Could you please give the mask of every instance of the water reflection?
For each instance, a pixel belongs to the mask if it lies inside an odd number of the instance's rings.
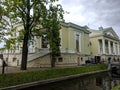
[[[59,82],[46,85],[40,86],[36,86],[29,88],[26,89],[28,90],[112,90],[110,89],[117,85],[120,85],[120,78],[116,77],[118,78],[112,77],[113,76],[109,74],[111,73],[101,73],[99,74],[88,76],[82,77],[74,79],[67,80]]]

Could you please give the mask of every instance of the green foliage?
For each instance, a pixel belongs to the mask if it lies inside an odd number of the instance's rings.
[[[7,50],[12,49],[10,50],[15,50],[16,49],[16,45],[14,44],[18,43],[18,40],[16,35],[12,35],[16,33],[16,27],[13,25],[16,24],[17,21],[15,19],[15,21],[12,19],[7,17],[3,17],[1,21],[0,28],[0,33],[1,39],[0,37],[1,42],[4,42],[5,43],[3,49],[4,47],[4,51],[6,49]]]
[[[91,65],[93,66],[89,66],[75,67],[68,68],[56,69],[49,69],[37,71],[35,71],[27,72],[29,71],[25,72],[16,73],[8,74],[0,75],[0,87],[4,87],[11,86],[19,84],[31,82],[43,80],[54,78],[56,78],[66,76],[77,74],[85,73],[94,71],[103,70],[107,69],[107,65]]]
[[[0,5],[1,9],[0,10],[2,10],[1,18],[0,23],[0,41],[5,43],[3,48],[0,50],[7,49],[9,52],[9,49],[14,50],[15,50],[16,46],[15,43],[18,43],[17,37],[14,35],[16,32],[16,27],[18,24],[19,22],[20,24],[19,18],[15,18],[15,14],[13,13],[11,9],[12,9],[10,5],[12,4],[8,2],[5,2],[9,0],[3,1],[5,0],[1,0],[0,2],[1,4]]]
[[[45,29],[46,27],[47,38],[49,42],[51,53],[52,60],[51,61],[51,66],[54,67],[55,67],[55,58],[58,56],[60,56],[60,39],[59,30],[61,29],[60,22],[63,21],[63,16],[64,12],[61,5],[58,5],[54,6],[51,4],[50,3],[49,10],[45,13],[45,17],[47,18],[43,18],[43,22],[44,21],[42,24]]]
[[[51,49],[53,53],[52,55],[58,55],[59,51],[59,46],[60,40],[59,36],[60,22],[63,18],[63,10],[61,6],[62,5],[53,5],[54,1],[55,2],[59,0],[3,0],[2,2],[1,0],[4,10],[4,16],[5,16],[11,20],[12,20],[12,24],[16,25],[16,23],[18,23],[22,22],[23,27],[24,25],[23,33],[24,31],[22,38],[17,39],[20,41],[22,40],[23,41],[22,52],[22,62],[21,66],[23,67],[22,69],[26,70],[27,61],[27,57],[28,51],[29,41],[33,40],[35,35],[37,36],[41,36],[41,30],[47,29],[47,33],[50,46]]]
[[[112,90],[120,90],[120,85],[119,85],[117,87],[116,85],[113,89],[112,87]]]

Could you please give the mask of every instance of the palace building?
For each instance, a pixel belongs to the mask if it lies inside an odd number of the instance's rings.
[[[85,64],[85,61],[89,59],[90,55],[89,37],[90,31],[88,31],[86,27],[84,27],[71,23],[61,23],[60,35],[61,43],[60,41],[61,47],[60,45],[61,56],[56,58],[56,63],[55,61],[56,67],[63,66],[74,66],[81,65]],[[46,34],[44,32],[43,35],[40,37],[34,37],[34,41],[33,44],[30,44],[29,47],[28,63],[28,67],[50,67],[51,65],[50,50],[49,52],[50,48],[48,42],[45,38],[46,38]],[[19,46],[19,48],[17,50],[9,52],[9,59],[8,56],[8,52],[4,52],[4,59],[7,60],[8,65],[13,66],[19,66],[21,62],[21,48],[22,44],[15,44]],[[23,26],[19,25],[21,26],[18,26],[18,32]],[[17,32],[18,36],[20,34]],[[13,34],[15,35],[14,32]]]
[[[87,30],[86,27],[82,27],[78,25],[71,23],[61,23],[61,27],[60,34],[61,41],[60,44],[61,44],[60,48],[61,52],[61,56],[57,58],[56,59],[56,66],[74,66],[81,65],[85,64],[85,61],[90,57],[89,42],[89,37],[90,31]],[[36,44],[35,44],[37,49],[36,50],[39,55],[37,55],[41,57],[42,58],[34,59],[33,60],[34,55],[30,60],[30,58],[29,56],[28,62],[28,66],[37,66],[37,65],[41,67],[50,67],[51,63],[49,52],[49,45],[45,39],[45,35],[46,37],[45,33],[42,37],[38,38],[36,38]],[[46,56],[41,56],[42,54]]]
[[[90,52],[93,59],[95,59],[96,62],[101,62],[99,61],[103,62],[107,62],[107,61],[109,57],[113,60],[116,61],[118,60],[119,62],[120,56],[120,41],[118,36],[115,32],[112,27],[107,28],[99,27],[99,30],[90,30],[92,29],[88,30],[91,32],[89,36],[90,38]]]
[[[57,57],[55,62],[55,66],[57,67],[68,66],[76,66],[83,65],[87,63],[99,63],[103,62],[106,63],[108,62],[108,58],[111,58],[112,61],[120,61],[120,40],[118,36],[112,28],[113,27],[106,28],[100,27],[99,30],[96,30],[90,29],[86,26],[80,26],[73,23],[67,23],[63,22],[65,23],[61,23],[60,36],[61,41],[60,42],[60,46],[61,56]],[[28,57],[28,67],[51,67],[51,63],[50,48],[48,42],[46,38],[46,34],[44,32],[41,37],[34,37],[34,41],[31,43],[29,43],[29,47],[28,52],[29,50]],[[21,57],[22,43],[16,43],[17,47],[16,50],[10,50],[10,52],[7,50],[3,52],[4,56],[4,61],[5,59],[9,67],[10,66],[19,66],[21,63]],[[24,27],[21,25],[16,27],[18,31],[14,32],[13,33],[13,37],[16,35],[20,35],[19,30]]]

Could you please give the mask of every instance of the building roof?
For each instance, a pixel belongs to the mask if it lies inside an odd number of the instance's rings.
[[[76,24],[70,22],[68,23],[62,22],[61,25],[68,27],[70,27],[75,28],[84,32],[88,34],[92,33],[89,31],[87,26],[80,26]]]
[[[93,33],[90,34],[90,37],[99,36],[101,36],[102,35],[110,38],[119,39],[118,35],[116,33],[113,29],[112,27],[105,28],[101,27],[100,26],[98,30],[94,30],[90,29],[88,30]]]

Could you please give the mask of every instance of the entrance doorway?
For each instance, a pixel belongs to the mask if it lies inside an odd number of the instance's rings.
[[[80,66],[80,57],[78,57],[77,61],[77,65]]]
[[[48,35],[44,34],[42,36],[42,45],[41,43],[42,46],[40,47],[45,48],[49,48],[47,47],[48,45],[48,41],[46,37]]]
[[[95,64],[100,63],[101,57],[99,56],[95,56],[95,63],[97,63]]]

